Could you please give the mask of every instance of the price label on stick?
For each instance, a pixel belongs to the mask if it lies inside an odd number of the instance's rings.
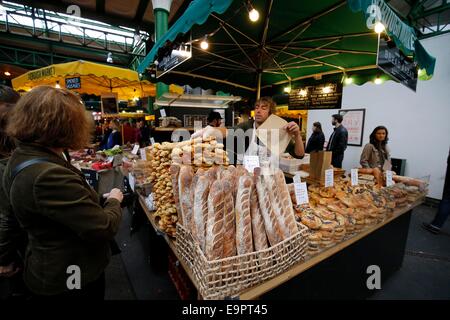
[[[386,186],[389,187],[394,185],[393,178],[393,172],[389,170],[387,170],[386,173]]]
[[[160,109],[161,118],[162,117],[166,117],[166,113],[165,109]]]
[[[305,182],[302,182],[298,183],[294,183],[295,194],[296,200],[298,205],[309,203],[308,193],[307,190],[307,186]]]
[[[259,158],[258,156],[244,156],[244,160],[243,163],[246,170],[253,174],[254,170],[254,168],[259,167],[260,167]]]
[[[358,169],[351,169],[351,185],[354,186],[358,185],[359,184],[358,177]]]
[[[141,159],[146,161],[147,160],[146,156],[146,152],[145,148],[141,148],[140,151],[140,155]]]
[[[135,189],[135,179],[134,177],[130,172],[128,176],[129,184],[130,186],[134,193]]]
[[[132,152],[132,154],[137,155],[137,154],[139,150],[139,145],[137,144],[135,145],[134,146]]]
[[[299,174],[295,174],[293,178],[293,182],[296,183],[301,183],[301,178]]]
[[[154,145],[155,143],[155,141],[153,137],[150,138],[151,145]]]
[[[325,187],[333,187],[334,185],[334,173],[333,169],[327,169],[329,170],[325,170]]]

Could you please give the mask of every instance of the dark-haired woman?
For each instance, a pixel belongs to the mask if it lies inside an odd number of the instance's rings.
[[[377,126],[373,131],[370,136],[370,142],[366,144],[362,152],[360,159],[360,163],[363,168],[378,168],[381,170],[391,170],[391,160],[390,151],[387,145],[388,141],[388,131],[386,127],[382,126]]]
[[[305,152],[308,153],[314,152],[323,151],[324,141],[325,143],[325,137],[322,130],[321,123],[319,122],[314,122],[313,125],[313,132],[308,141],[307,144]]]

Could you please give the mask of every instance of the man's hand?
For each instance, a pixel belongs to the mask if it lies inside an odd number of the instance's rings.
[[[0,277],[4,277],[8,278],[11,277],[17,273],[20,269],[14,267],[14,263],[9,264],[11,265],[5,266],[0,266]]]
[[[107,198],[109,199],[111,198],[116,199],[120,202],[122,202],[123,198],[123,194],[121,190],[116,188],[113,188],[109,193]]]
[[[285,125],[284,129],[292,136],[295,136],[300,134],[300,129],[298,125],[293,121]]]

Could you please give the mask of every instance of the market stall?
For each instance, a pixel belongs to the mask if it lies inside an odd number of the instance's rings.
[[[385,278],[401,266],[411,210],[423,201],[427,186],[424,181],[393,175],[384,177],[373,171],[361,169],[357,178],[344,175],[339,169],[331,184],[323,186],[320,181],[300,182],[296,179],[294,184],[286,184],[284,175],[279,168],[266,167],[258,168],[252,173],[253,166],[232,166],[227,161],[228,157],[223,145],[217,142],[213,136],[203,140],[199,138],[177,143],[157,143],[143,150],[145,160],[136,160],[131,174],[135,183],[134,187],[140,195],[139,202],[151,224],[164,239],[203,299],[239,298],[244,299],[256,298],[272,290],[283,297],[286,293],[280,285],[292,278],[342,255],[352,256],[348,252],[360,247],[354,266],[361,269],[372,264],[386,266]],[[350,283],[361,285],[362,274],[346,280]],[[344,263],[340,266],[334,265],[336,274],[347,269]],[[365,250],[373,255],[360,255]]]

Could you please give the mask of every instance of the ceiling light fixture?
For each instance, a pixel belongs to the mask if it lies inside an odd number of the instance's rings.
[[[55,88],[60,89],[61,87],[58,80],[57,82],[56,80]]]
[[[251,7],[251,4],[250,6],[249,15],[249,19],[253,22],[255,22],[259,20],[259,13],[255,8]]]
[[[385,26],[380,22],[377,22],[375,25],[374,29],[376,33],[380,34],[381,33],[385,30]]]
[[[353,78],[351,77],[346,77],[345,80],[344,79],[346,85],[349,85],[353,83]]]
[[[209,44],[207,40],[207,36],[205,35],[204,39],[201,41],[200,45],[201,49],[206,50],[209,48]]]
[[[11,73],[9,71],[5,71],[4,74],[4,75],[9,77],[10,75],[11,77]]]

